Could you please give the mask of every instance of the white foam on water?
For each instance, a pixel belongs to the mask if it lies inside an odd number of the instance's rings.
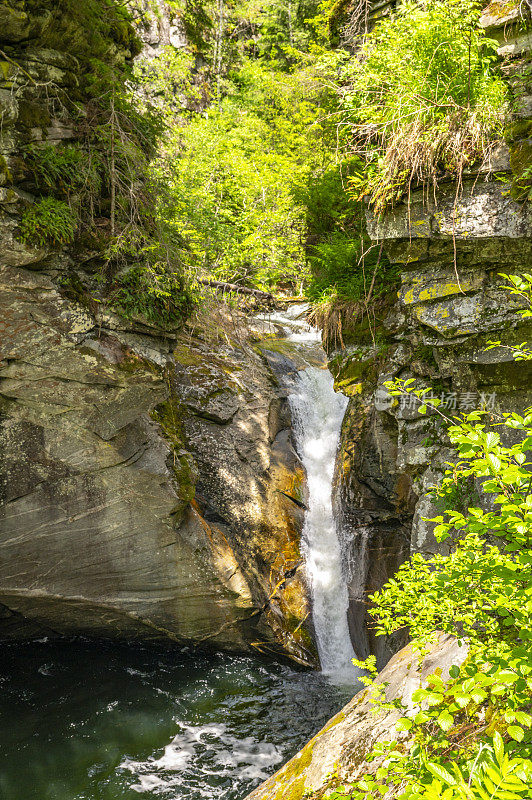
[[[209,776],[215,778],[217,783],[225,776],[236,782],[261,781],[268,778],[272,770],[283,758],[279,749],[273,744],[266,742],[259,742],[252,737],[237,738],[228,732],[226,724],[216,724],[197,726],[179,723],[180,730],[159,758],[152,757],[143,762],[125,758],[118,768],[133,773],[137,782],[129,787],[139,793],[149,792],[164,795],[170,793],[172,798],[179,798],[181,794],[176,794],[177,786],[183,790],[191,789],[212,800],[224,794],[225,788],[209,783]],[[198,782],[198,775],[202,776],[202,782]]]

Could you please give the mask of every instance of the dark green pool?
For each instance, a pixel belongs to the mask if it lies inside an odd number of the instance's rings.
[[[134,800],[161,798],[176,800],[239,800],[298,750],[344,703],[351,692],[334,687],[318,673],[296,672],[287,667],[245,657],[220,654],[211,657],[180,650],[166,650],[81,641],[55,641],[2,646],[0,654],[0,799],[7,800]]]

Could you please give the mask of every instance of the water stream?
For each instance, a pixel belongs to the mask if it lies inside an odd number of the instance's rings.
[[[341,428],[348,400],[345,396],[334,391],[332,377],[325,365],[325,354],[321,347],[321,338],[318,330],[307,325],[302,314],[304,307],[294,306],[290,311],[272,315],[270,321],[280,326],[286,339],[297,352],[300,359],[309,364],[304,368],[288,373],[289,397],[297,448],[307,474],[308,503],[303,534],[303,549],[312,600],[312,615],[322,671],[336,680],[352,683],[358,673],[350,662],[355,656],[350,637],[347,614],[349,601],[345,569],[346,561],[333,509],[332,498],[333,475]]]

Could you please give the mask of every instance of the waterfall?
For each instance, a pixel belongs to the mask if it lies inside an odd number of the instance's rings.
[[[303,532],[303,551],[312,602],[313,620],[321,666],[324,673],[351,681],[361,672],[353,667],[350,660],[356,656],[351,643],[347,615],[349,602],[342,539],[333,513],[332,492],[334,469],[342,422],[348,401],[345,396],[334,391],[332,375],[325,367],[309,366],[292,374],[289,399],[292,415],[296,445],[307,474],[308,503]],[[276,315],[275,321],[282,324],[286,337],[302,356],[308,348],[309,363],[316,364],[316,347],[320,349],[322,362],[325,356],[321,349],[319,332],[303,323],[294,327],[293,315],[299,310],[293,308],[291,317]]]
[[[308,504],[303,533],[303,549],[312,600],[314,626],[321,666],[324,673],[335,674],[348,671],[353,675],[351,660],[355,655],[351,643],[347,620],[348,592],[343,567],[343,554],[332,506],[332,485],[335,461],[341,426],[348,399],[334,392],[332,376],[327,370],[311,367],[299,372],[294,393],[289,396],[297,447],[307,474]]]

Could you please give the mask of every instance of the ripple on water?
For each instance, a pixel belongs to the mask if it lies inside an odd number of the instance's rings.
[[[294,754],[340,707],[355,689],[338,689],[318,673],[306,673],[251,658],[219,654],[209,657],[188,652],[97,643],[77,640],[7,645],[0,652],[0,797],[4,800],[133,800],[157,798],[168,800],[239,800]]]

